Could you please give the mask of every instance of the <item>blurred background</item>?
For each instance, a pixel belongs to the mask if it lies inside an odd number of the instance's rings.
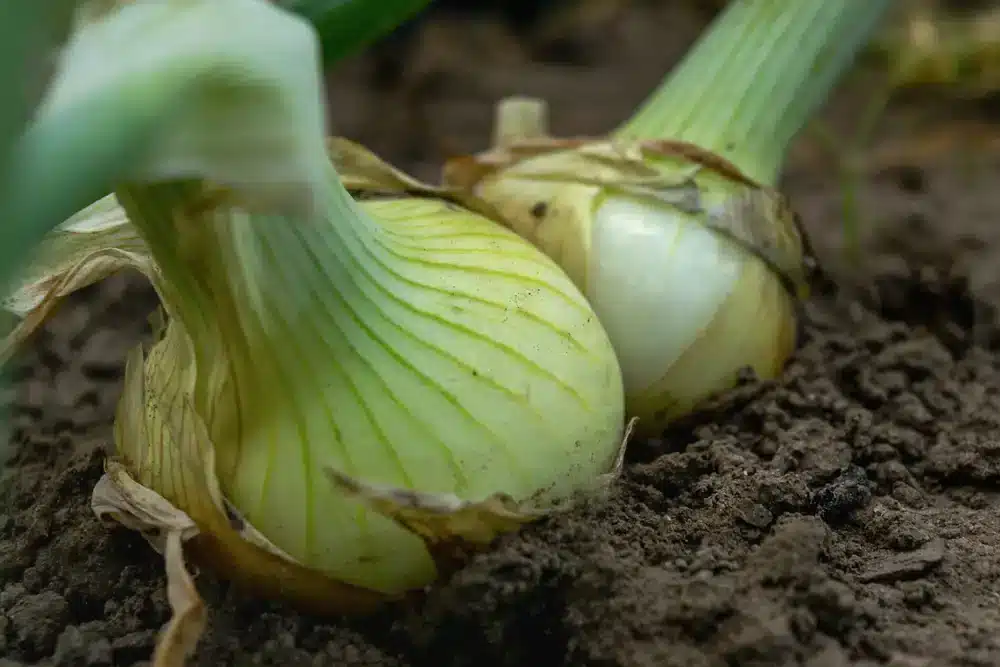
[[[543,97],[550,103],[551,131],[556,135],[598,135],[618,125],[651,92],[728,0],[435,0],[430,7],[362,55],[339,64],[329,74],[333,131],[353,138],[422,178],[437,179],[440,162],[451,155],[485,149],[490,141],[493,106],[498,99],[513,94]],[[818,245],[834,249],[830,262],[839,262],[838,246],[874,248],[881,221],[913,225],[914,244],[923,226],[948,227],[935,203],[947,199],[947,218],[964,217],[958,255],[965,257],[1000,240],[990,220],[1000,215],[998,199],[972,181],[991,180],[990,169],[1000,163],[1000,0],[897,0],[889,17],[821,112],[792,147],[783,183],[814,235],[827,236]],[[1000,283],[991,272],[977,279],[981,285]],[[921,247],[909,247],[907,253],[921,255]],[[925,250],[940,257],[939,246]]]
[[[728,0],[435,0],[426,10],[365,53],[336,67],[330,74],[332,113],[336,132],[350,134],[383,155],[427,175],[436,175],[436,164],[451,154],[481,149],[488,142],[493,102],[509,94],[536,95],[550,101],[554,132],[564,135],[601,133],[621,122],[667,73]],[[866,143],[875,134],[901,140],[879,153],[878,164],[899,160],[904,155],[955,149],[965,141],[996,146],[1000,140],[989,120],[1000,114],[1000,0],[897,0],[894,11],[835,95],[822,119],[800,143],[793,160],[819,160],[833,132],[841,149],[848,143]],[[888,94],[894,123],[883,123],[882,113],[867,127],[860,127],[866,108],[877,109]]]

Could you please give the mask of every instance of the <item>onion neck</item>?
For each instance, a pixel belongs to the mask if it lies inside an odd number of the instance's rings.
[[[199,370],[194,393],[196,407],[206,416],[218,407],[219,384],[213,384],[212,376],[232,379],[239,414],[217,414],[211,430],[235,428],[250,415],[257,419],[300,402],[297,398],[312,395],[329,379],[316,372],[329,354],[328,318],[344,318],[344,292],[354,289],[358,269],[372,263],[371,247],[378,241],[380,227],[363,213],[332,170],[320,195],[320,214],[310,220],[246,214],[227,208],[193,214],[192,206],[202,199],[198,183],[177,183],[125,188],[117,196],[147,243],[162,276],[157,287],[170,316],[180,321],[190,336]],[[280,402],[259,387],[270,387],[283,397]]]
[[[824,101],[891,3],[885,0],[734,0],[683,60],[629,121],[616,131],[617,136],[630,139],[667,138],[690,142],[727,158],[753,179],[766,184],[775,184],[790,142]]]

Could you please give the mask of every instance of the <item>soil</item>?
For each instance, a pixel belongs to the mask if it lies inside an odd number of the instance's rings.
[[[1000,331],[993,310],[1000,301],[1000,153],[913,149],[911,118],[931,105],[893,109],[866,154],[883,156],[864,172],[861,194],[864,235],[860,268],[843,260],[838,174],[805,139],[796,146],[785,184],[832,276],[804,307],[801,346],[780,382],[748,382],[660,438],[635,443],[614,497],[511,535],[409,607],[389,609],[372,618],[330,621],[246,596],[205,572],[197,582],[211,609],[210,626],[191,664],[406,667],[806,665],[810,667],[1000,665]],[[149,286],[123,275],[73,297],[16,365],[10,397],[13,447],[0,512],[0,665],[136,665],[148,660],[157,632],[168,617],[162,563],[137,535],[99,525],[87,505],[108,447],[126,350],[149,332],[144,318],[156,302]],[[442,152],[483,148],[488,139],[492,101],[508,93],[542,94],[552,102],[552,125],[559,134],[601,133],[623,118],[686,48],[707,17],[673,3],[667,8],[633,8],[585,66],[544,65],[522,57],[493,62],[453,25],[451,49],[483,69],[473,86],[459,68],[443,68],[426,110],[428,134],[402,139],[364,119],[390,120],[384,92],[372,91],[364,59],[345,64],[331,74],[337,131],[355,137],[412,171],[429,177]],[[854,119],[863,101],[864,76],[854,74],[826,110],[829,118]],[[944,105],[955,124],[960,104]]]

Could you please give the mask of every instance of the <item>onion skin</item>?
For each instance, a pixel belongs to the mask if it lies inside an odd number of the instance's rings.
[[[734,384],[742,367],[749,366],[760,379],[777,378],[796,344],[795,304],[792,296],[766,263],[719,234],[682,215],[663,215],[654,205],[614,195],[603,202],[596,215],[587,292],[616,345],[628,393],[629,409],[648,430],[661,430],[670,421],[695,409],[703,400]]]

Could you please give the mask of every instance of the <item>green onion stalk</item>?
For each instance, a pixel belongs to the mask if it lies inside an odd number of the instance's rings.
[[[407,179],[359,146],[326,137],[318,41],[311,26],[267,0],[135,0],[89,15],[71,38],[39,121],[68,116],[96,99],[140,112],[149,93],[175,94],[179,110],[115,189],[50,233],[4,306],[22,319],[4,343],[7,356],[30,336],[65,295],[123,269],[136,269],[149,278],[162,300],[154,343],[131,352],[115,426],[115,450],[93,495],[94,512],[143,532],[166,556],[176,622],[166,637],[187,638],[203,616],[180,562],[181,543],[194,558],[252,590],[322,612],[362,612],[430,583],[496,536],[604,489],[619,467],[626,428],[620,368],[606,333],[584,296],[557,264],[525,239],[442,193],[408,194]]]
[[[492,206],[496,217],[558,261],[593,305],[609,334],[622,366],[629,414],[637,417],[640,433],[654,433],[732,386],[747,367],[766,380],[778,376],[796,345],[796,303],[808,294],[809,249],[798,219],[776,185],[789,145],[828,95],[889,6],[889,0],[733,0],[675,70],[631,118],[605,138],[553,138],[548,134],[544,102],[515,97],[499,103],[493,148],[483,154],[453,159],[445,168],[444,183]]]
[[[0,200],[5,222],[0,235],[0,284],[8,284],[16,271],[21,269],[27,252],[54,226],[107,192],[115,181],[142,157],[146,145],[179,112],[177,102],[185,98],[182,90],[191,79],[175,76],[172,85],[161,79],[152,89],[137,79],[131,105],[123,106],[113,97],[92,96],[87,104],[64,109],[70,116],[50,115],[26,128],[34,114],[36,102],[48,85],[52,66],[74,22],[98,18],[123,0],[46,0],[42,2],[0,4],[0,44],[4,44],[0,67],[0,83],[11,93],[0,111]],[[312,23],[321,38],[323,63],[331,64],[362,49],[425,7],[430,0],[281,0],[282,7]]]

